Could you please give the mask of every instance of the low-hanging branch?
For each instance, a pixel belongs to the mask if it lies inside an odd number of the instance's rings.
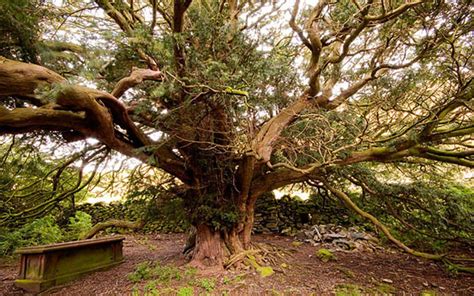
[[[330,185],[328,181],[321,179],[321,180],[326,188],[337,197],[343,201],[349,208],[364,218],[371,222],[380,230],[385,234],[387,238],[397,246],[402,249],[406,252],[413,255],[429,259],[440,260],[446,256],[444,255],[431,254],[417,251],[410,248],[397,239],[391,234],[390,230],[375,217],[372,215],[364,211],[360,208],[352,201],[348,195]]]
[[[449,261],[466,261],[465,257],[462,259],[449,256],[446,254],[433,254],[417,251],[407,246],[402,242],[394,237],[391,233],[389,229],[374,216],[364,211],[355,204],[347,194],[342,191],[335,188],[325,179],[322,178],[318,180],[321,181],[326,189],[327,189],[346,204],[346,206],[355,212],[359,215],[368,220],[372,223],[381,231],[382,231],[387,238],[398,247],[408,253],[415,256],[433,260],[438,260],[446,262],[448,264],[453,264]],[[458,266],[459,270],[474,273],[474,271],[467,267]],[[468,261],[471,259],[466,260]]]
[[[83,235],[80,239],[89,239],[93,237],[98,233],[101,231],[111,227],[115,227],[133,229],[138,229],[142,228],[145,224],[145,220],[141,220],[134,222],[122,220],[111,219],[104,222],[100,222],[93,226],[88,232]]]

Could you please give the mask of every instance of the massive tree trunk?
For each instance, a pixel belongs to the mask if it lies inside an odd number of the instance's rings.
[[[205,224],[200,224],[196,226],[196,240],[191,263],[192,264],[198,267],[215,266],[222,266],[225,258],[224,250],[225,242],[223,237],[220,231],[217,231],[211,227]]]
[[[203,223],[196,226],[195,239],[195,244],[190,264],[199,268],[215,267],[219,268],[223,268],[225,262],[230,256],[238,254],[245,250],[250,248],[250,242],[252,225],[245,225],[244,228],[239,231],[239,226],[237,225],[224,230],[220,230]]]
[[[229,257],[233,255],[238,254],[251,247],[250,243],[254,219],[254,208],[256,197],[242,200],[241,195],[222,196],[210,194],[207,197],[212,196],[211,200],[201,197],[192,199],[188,197],[187,209],[192,223],[195,227],[195,233],[192,234],[193,238],[194,247],[190,264],[200,268],[206,268],[211,266],[222,268]],[[206,214],[201,214],[202,209],[206,209]],[[221,186],[229,188],[228,183]],[[235,220],[226,217],[237,217]]]

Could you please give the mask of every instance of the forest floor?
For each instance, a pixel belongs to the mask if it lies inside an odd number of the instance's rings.
[[[186,240],[184,234],[158,234],[156,235],[127,235],[124,244],[125,263],[107,270],[90,274],[68,284],[54,289],[47,294],[60,296],[71,295],[259,295],[449,295],[474,295],[474,275],[448,272],[440,265],[431,261],[421,259],[387,248],[374,251],[335,252],[336,259],[324,262],[316,256],[318,248],[309,244],[295,244],[290,237],[270,235],[254,235],[254,242],[270,244],[291,252],[273,266],[275,273],[267,277],[263,277],[253,269],[206,272],[205,274],[187,266],[185,257],[180,253]],[[18,262],[0,262],[0,295],[28,295],[12,285],[17,273]],[[143,270],[140,274],[136,272],[137,266],[149,261],[158,263],[153,269]]]

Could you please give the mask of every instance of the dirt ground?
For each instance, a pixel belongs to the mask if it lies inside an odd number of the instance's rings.
[[[87,275],[77,280],[48,292],[47,295],[181,295],[347,295],[474,295],[474,276],[467,274],[457,274],[448,272],[436,263],[426,260],[422,260],[394,250],[384,249],[373,251],[335,252],[336,259],[324,263],[316,256],[318,248],[308,244],[296,245],[290,237],[267,235],[256,235],[253,241],[281,247],[280,249],[290,251],[291,255],[286,255],[272,266],[275,273],[264,278],[253,269],[201,273],[187,266],[185,259],[181,252],[186,237],[182,234],[161,234],[159,235],[129,235],[124,242],[124,254],[126,261],[122,264],[107,270]],[[12,285],[17,273],[17,262],[3,262],[0,266],[0,295],[28,295]],[[139,264],[146,261],[158,262],[159,268],[156,274],[145,274],[146,279],[133,281],[131,276]]]

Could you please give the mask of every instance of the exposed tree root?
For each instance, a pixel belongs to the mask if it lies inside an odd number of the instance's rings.
[[[433,254],[422,252],[417,251],[407,246],[392,235],[387,227],[382,223],[378,219],[372,215],[364,211],[360,208],[352,201],[348,195],[341,191],[333,187],[325,180],[321,180],[326,188],[330,191],[345,203],[349,208],[361,216],[373,223],[377,228],[383,232],[388,239],[398,247],[406,252],[415,256],[433,260],[437,260],[442,261],[447,264],[455,266],[457,270],[472,273],[474,273],[474,269],[473,268],[455,265],[450,261],[456,261],[460,258],[450,257],[446,254]]]
[[[250,255],[254,255],[260,252],[260,250],[255,250],[251,249],[249,250],[245,250],[239,253],[232,255],[224,264],[224,268],[228,269],[234,265],[238,264],[238,263],[243,261],[244,259]]]
[[[80,238],[83,239],[87,239],[91,238],[97,234],[97,233],[110,227],[116,227],[134,229],[139,229],[143,227],[145,223],[145,221],[141,221],[133,222],[121,220],[112,219],[107,221],[98,223],[91,228],[92,229]]]
[[[251,248],[238,253],[231,256],[224,264],[224,268],[228,269],[234,267],[239,268],[243,266],[255,268],[258,272],[262,267],[279,266],[278,261],[287,261],[287,257],[291,256],[291,251],[282,248],[278,246],[268,244],[260,243],[258,244],[252,244]]]

